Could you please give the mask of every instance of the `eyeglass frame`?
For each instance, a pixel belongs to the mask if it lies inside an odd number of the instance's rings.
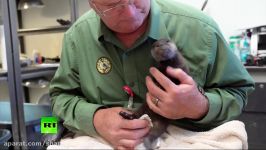
[[[105,12],[107,12],[116,8],[120,6],[128,5],[133,4],[135,0],[128,0],[128,2],[120,4],[118,4],[109,8],[108,8],[104,10],[100,10],[93,1],[94,0],[90,0],[90,1],[93,5],[96,10],[99,14],[101,16],[109,16],[105,14],[107,13]]]

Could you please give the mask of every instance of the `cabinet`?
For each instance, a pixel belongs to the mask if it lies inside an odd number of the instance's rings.
[[[29,141],[32,139],[28,134],[29,128],[27,119],[30,114],[28,108],[32,109],[32,105],[37,106],[33,109],[39,113],[41,113],[41,109],[37,108],[44,108],[40,105],[36,104],[29,104],[25,103],[25,90],[22,84],[23,80],[34,78],[48,76],[53,76],[57,67],[49,67],[37,66],[21,67],[20,56],[21,51],[25,45],[21,44],[21,40],[25,40],[27,36],[43,35],[52,34],[63,32],[67,30],[71,26],[61,26],[57,25],[53,26],[48,26],[33,28],[24,28],[21,24],[20,16],[22,12],[17,11],[17,4],[18,0],[0,0],[1,12],[1,17],[3,18],[6,55],[7,66],[8,70],[0,70],[0,87],[2,81],[8,84],[9,98],[10,100],[5,104],[5,108],[10,105],[10,115],[11,126],[8,127],[12,129],[12,141],[16,142]],[[65,3],[69,4],[70,8],[67,13],[69,13],[71,24],[78,18],[78,13],[77,0],[57,0],[57,2]],[[0,129],[2,126],[5,118],[2,117],[5,112],[0,110]],[[45,110],[43,116],[49,114],[49,110]],[[39,114],[39,117],[33,119],[38,122],[40,119],[41,114]],[[44,0],[44,2],[55,2],[54,0]],[[27,146],[22,146],[20,147],[15,147],[18,149],[23,149]],[[38,136],[36,135],[36,141]],[[42,134],[38,132],[39,135]]]
[[[248,139],[249,149],[265,149],[266,145],[266,139],[265,135],[266,131],[266,77],[266,68],[264,67],[247,67],[247,68],[249,72],[253,77],[256,83],[255,84],[255,91],[249,96],[248,103],[246,107],[241,115],[238,119],[244,122],[248,136]]]

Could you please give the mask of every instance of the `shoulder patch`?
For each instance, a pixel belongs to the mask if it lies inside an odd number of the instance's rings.
[[[101,57],[97,60],[96,65],[96,67],[97,71],[101,74],[107,74],[111,71],[112,67],[112,64],[109,58],[105,57]]]

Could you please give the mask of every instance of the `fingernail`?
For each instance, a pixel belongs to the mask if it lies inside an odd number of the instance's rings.
[[[169,66],[167,66],[167,70],[171,71],[172,69],[173,71],[173,68]]]
[[[175,68],[168,66],[167,68],[167,72],[175,73],[173,72],[175,72]]]
[[[153,67],[150,68],[150,73],[154,73],[155,72],[155,68]]]
[[[146,81],[150,80],[151,79],[150,76],[146,76]]]

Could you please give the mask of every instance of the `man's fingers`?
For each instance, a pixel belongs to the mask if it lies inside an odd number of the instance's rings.
[[[159,100],[157,107],[154,103],[152,98],[148,92],[146,95],[146,100],[149,107],[152,111],[163,116],[165,116],[165,114],[161,111],[160,106],[162,102],[162,101]]]
[[[149,125],[148,121],[139,119],[134,119],[132,120],[124,120],[120,127],[124,129],[132,130],[139,129],[143,129],[149,126]]]
[[[155,67],[151,67],[150,70],[151,75],[155,78],[158,83],[159,83],[167,92],[169,88],[170,89],[176,85],[167,77],[157,69]]]
[[[146,77],[146,85],[149,92],[150,93],[152,93],[150,94],[157,97],[155,98],[163,99],[164,96],[165,98],[166,92],[160,88],[152,81],[151,77],[147,76],[149,77]]]
[[[194,84],[194,80],[185,72],[181,69],[169,67],[167,67],[166,71],[169,76],[170,74],[170,76],[179,80],[181,84],[190,84],[190,85]]]
[[[126,147],[130,149],[133,149],[138,145],[144,141],[142,139],[134,140],[122,139],[119,141],[119,145],[124,146],[122,147]]]
[[[119,146],[114,149],[118,150],[128,150],[128,148],[121,146]]]
[[[123,129],[125,130],[121,130],[120,134],[122,135],[120,136],[124,138],[122,139],[136,140],[144,138],[149,132],[150,131],[150,127],[147,127],[143,129],[129,130]]]

